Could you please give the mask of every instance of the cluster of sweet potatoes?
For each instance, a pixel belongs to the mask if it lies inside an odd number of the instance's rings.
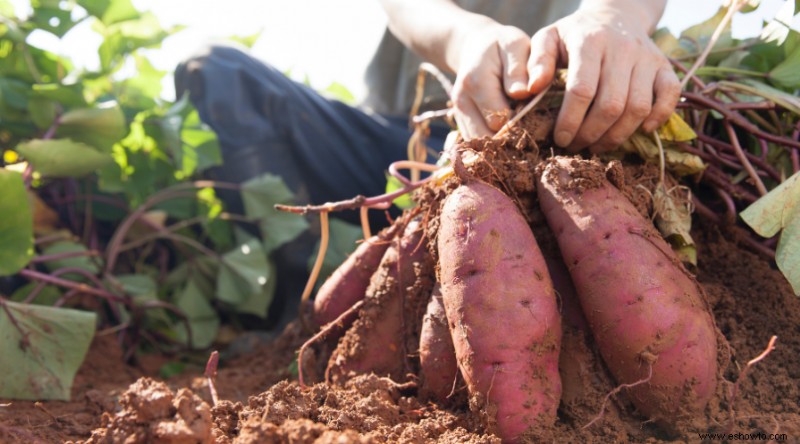
[[[559,357],[566,297],[560,287],[572,286],[603,361],[618,384],[628,387],[625,393],[642,415],[668,426],[702,411],[717,387],[718,332],[698,284],[678,260],[667,243],[616,186],[607,180],[604,166],[600,162],[555,156],[540,164],[532,190],[560,249],[563,263],[544,258],[530,226],[519,207],[520,202],[494,186],[474,177],[461,177],[436,206],[436,223],[419,223],[420,216],[430,215],[425,208],[406,213],[394,226],[368,240],[325,282],[315,299],[314,316],[319,326],[337,320],[346,328],[328,362],[327,375],[334,382],[358,373],[373,372],[399,382],[419,380],[420,394],[444,403],[465,383],[471,407],[481,413],[504,442],[518,442],[554,426],[562,392]],[[358,301],[360,309],[344,315]],[[566,276],[558,273],[559,268],[569,270]]]

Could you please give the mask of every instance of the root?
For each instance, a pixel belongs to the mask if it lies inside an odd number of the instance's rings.
[[[747,363],[740,373],[736,381],[733,385],[731,390],[729,406],[730,419],[727,431],[725,433],[730,433],[734,426],[735,420],[735,413],[734,406],[738,393],[740,383],[746,376],[749,369],[769,355],[775,348],[775,343],[777,339],[777,336],[773,335],[770,339],[767,346],[763,352],[749,361]]]
[[[317,333],[306,341],[300,348],[298,352],[297,362],[298,372],[298,381],[301,388],[306,390],[307,386],[304,382],[303,363],[303,357],[306,349],[319,340],[323,338],[333,330],[334,328],[343,326],[344,320],[363,306],[365,301],[362,299],[341,314],[333,321],[326,325]],[[328,372],[326,369],[325,379],[326,383],[329,381]]]
[[[500,129],[493,137],[493,139],[498,139],[505,135],[511,128],[539,103],[550,89],[552,85],[552,83],[548,85],[537,95],[521,110]]]
[[[646,383],[650,381],[652,377],[653,369],[652,362],[648,366],[648,376],[645,378],[629,384],[622,384],[618,386],[606,395],[602,403],[600,411],[597,416],[588,423],[581,428],[585,430],[596,422],[603,418],[605,412],[606,406],[611,396],[615,395],[623,389],[630,388]]]
[[[360,220],[362,228],[364,239],[365,241],[371,237],[371,231],[368,218],[368,213],[369,207],[362,207],[360,210]]]
[[[306,316],[306,308],[323,264],[324,258],[327,250],[329,238],[329,234],[328,213],[326,212],[319,213],[321,226],[321,237],[319,250],[313,267],[301,297],[299,317],[304,328],[309,332],[313,331],[310,323]]]

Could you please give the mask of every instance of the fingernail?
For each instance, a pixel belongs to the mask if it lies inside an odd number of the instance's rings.
[[[527,87],[524,83],[519,81],[516,81],[511,84],[509,91],[512,94],[520,93],[522,92],[526,92],[528,88]]]
[[[565,147],[571,142],[572,136],[570,132],[565,130],[561,130],[556,133],[554,137],[555,144],[559,146]]]

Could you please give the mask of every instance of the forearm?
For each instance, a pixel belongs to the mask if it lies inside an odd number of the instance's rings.
[[[620,16],[620,18],[626,19],[624,22],[640,24],[645,32],[649,35],[654,31],[664,11],[667,0],[583,0],[580,6],[579,10],[600,10],[609,11]]]
[[[457,72],[460,62],[459,58],[461,46],[468,32],[476,30],[484,26],[500,26],[497,22],[485,16],[469,12],[461,8],[451,0],[380,0],[389,18],[389,29],[402,43],[428,61],[447,71]]]

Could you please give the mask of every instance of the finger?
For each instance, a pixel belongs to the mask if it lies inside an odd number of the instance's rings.
[[[631,136],[650,114],[653,106],[653,90],[657,67],[647,63],[640,63],[633,68],[625,109],[623,114],[600,139],[600,140],[591,147],[590,151],[594,153],[601,153],[615,149]]]
[[[597,142],[623,115],[629,99],[629,90],[633,66],[633,61],[629,54],[622,51],[611,50],[606,52],[602,64],[597,94],[585,119],[580,125],[579,129],[571,145],[572,149],[582,149]]]
[[[681,95],[680,83],[674,71],[668,66],[663,66],[656,74],[654,85],[655,101],[651,112],[642,125],[642,130],[648,133],[654,131],[668,120],[669,116],[673,113]]]
[[[554,140],[557,145],[565,147],[571,144],[586,114],[587,110],[595,97],[600,77],[602,54],[599,48],[602,48],[597,41],[583,40],[573,44],[567,43],[567,49],[569,60],[566,87],[566,91],[556,124],[554,132]]]
[[[508,39],[500,39],[499,46],[503,68],[503,84],[507,95],[514,99],[523,99],[529,96],[528,85],[528,75],[526,63],[530,55],[530,41],[524,33],[514,29]]]
[[[455,98],[454,102],[455,116],[460,132],[465,140],[469,140],[474,138],[487,136],[493,134],[487,125],[482,114],[470,97],[464,95],[460,95]]]
[[[553,27],[543,28],[531,38],[530,49],[530,55],[527,66],[528,72],[528,90],[532,93],[537,93],[552,81],[558,61],[558,46],[559,38],[557,28]]]
[[[503,90],[499,76],[494,76],[488,75],[484,81],[477,81],[476,86],[468,88],[471,92],[470,97],[476,113],[481,116],[485,127],[494,132],[498,131],[506,122],[510,114],[510,109]]]

